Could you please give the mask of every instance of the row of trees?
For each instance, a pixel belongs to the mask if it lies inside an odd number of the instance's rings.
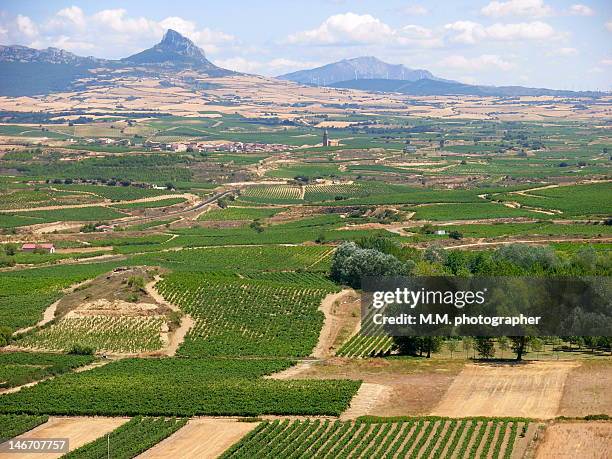
[[[333,280],[356,288],[360,287],[361,276],[426,275],[483,276],[583,276],[588,275],[607,276],[612,275],[612,258],[607,252],[599,253],[592,247],[587,246],[572,254],[559,255],[552,248],[544,246],[532,246],[525,244],[510,244],[491,251],[474,251],[448,250],[440,246],[432,245],[422,252],[410,247],[406,247],[388,238],[374,236],[364,238],[356,242],[344,242],[335,253],[332,263],[331,276]]]
[[[437,336],[425,337],[421,336],[415,337],[394,337],[396,347],[401,355],[420,356],[430,358],[433,353],[439,353],[445,348],[452,356],[459,352],[465,352],[466,358],[471,356],[486,359],[491,359],[496,357],[505,358],[507,353],[512,353],[517,361],[521,361],[528,352],[538,353],[543,351],[545,342],[552,341],[554,345],[561,347],[563,341],[580,347],[584,346],[592,350],[605,348],[608,352],[612,350],[612,337],[597,336],[591,337],[580,337],[576,336],[562,337],[549,337],[543,338],[528,336],[506,337],[473,337],[451,338]]]

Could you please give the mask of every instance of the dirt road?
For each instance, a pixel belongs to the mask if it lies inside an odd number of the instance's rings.
[[[319,310],[323,312],[325,316],[324,324],[320,333],[317,345],[311,355],[317,358],[325,358],[332,355],[332,348],[341,329],[344,321],[342,316],[335,314],[334,309],[334,304],[338,302],[352,294],[356,293],[351,289],[345,289],[340,292],[329,294],[324,298],[320,305]]]

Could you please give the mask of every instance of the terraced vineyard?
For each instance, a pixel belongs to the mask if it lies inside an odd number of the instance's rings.
[[[95,315],[83,317],[67,317],[37,332],[26,336],[17,342],[20,347],[39,350],[66,351],[77,345],[91,347],[100,352],[134,353],[158,350],[163,346],[160,336],[165,319],[161,316],[138,317]]]
[[[437,459],[464,458],[478,458],[509,459],[518,443],[526,446],[529,421],[522,419],[497,419],[493,418],[451,419],[433,418],[408,418],[400,420],[383,420],[346,422],[316,419],[296,420],[279,420],[264,422],[224,453],[221,459],[262,457],[303,458],[369,458],[373,457],[385,459],[400,458],[433,458]]]
[[[337,289],[333,285],[313,276],[305,276],[302,280],[297,272],[292,279],[293,283],[279,282],[272,280],[248,279],[187,273],[169,275],[158,287],[159,291],[169,301],[179,306],[193,317],[196,323],[188,334],[184,343],[179,350],[179,355],[192,356],[221,355],[271,355],[304,356],[309,354],[316,344],[323,321],[323,315],[318,309],[321,300],[328,293]]]

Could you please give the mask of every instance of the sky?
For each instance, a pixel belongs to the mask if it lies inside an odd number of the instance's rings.
[[[141,0],[100,2],[69,0],[3,0],[0,4],[0,44],[18,44],[37,48],[58,47],[80,55],[114,59],[124,57],[152,46],[162,38],[165,29],[172,28],[192,39],[216,65],[234,70],[272,76],[359,56],[375,56],[390,63],[429,70],[437,76],[474,84],[517,85],[577,90],[612,90],[612,0],[516,0],[448,0],[444,1],[348,0],[245,0],[217,1],[177,0],[171,1]]]

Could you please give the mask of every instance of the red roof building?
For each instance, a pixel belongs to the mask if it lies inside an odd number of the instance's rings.
[[[37,244],[33,243],[24,243],[21,248],[23,252],[24,251],[27,252],[31,252],[37,249],[41,249],[46,251],[50,253],[55,253],[55,249],[54,244],[48,243]]]

